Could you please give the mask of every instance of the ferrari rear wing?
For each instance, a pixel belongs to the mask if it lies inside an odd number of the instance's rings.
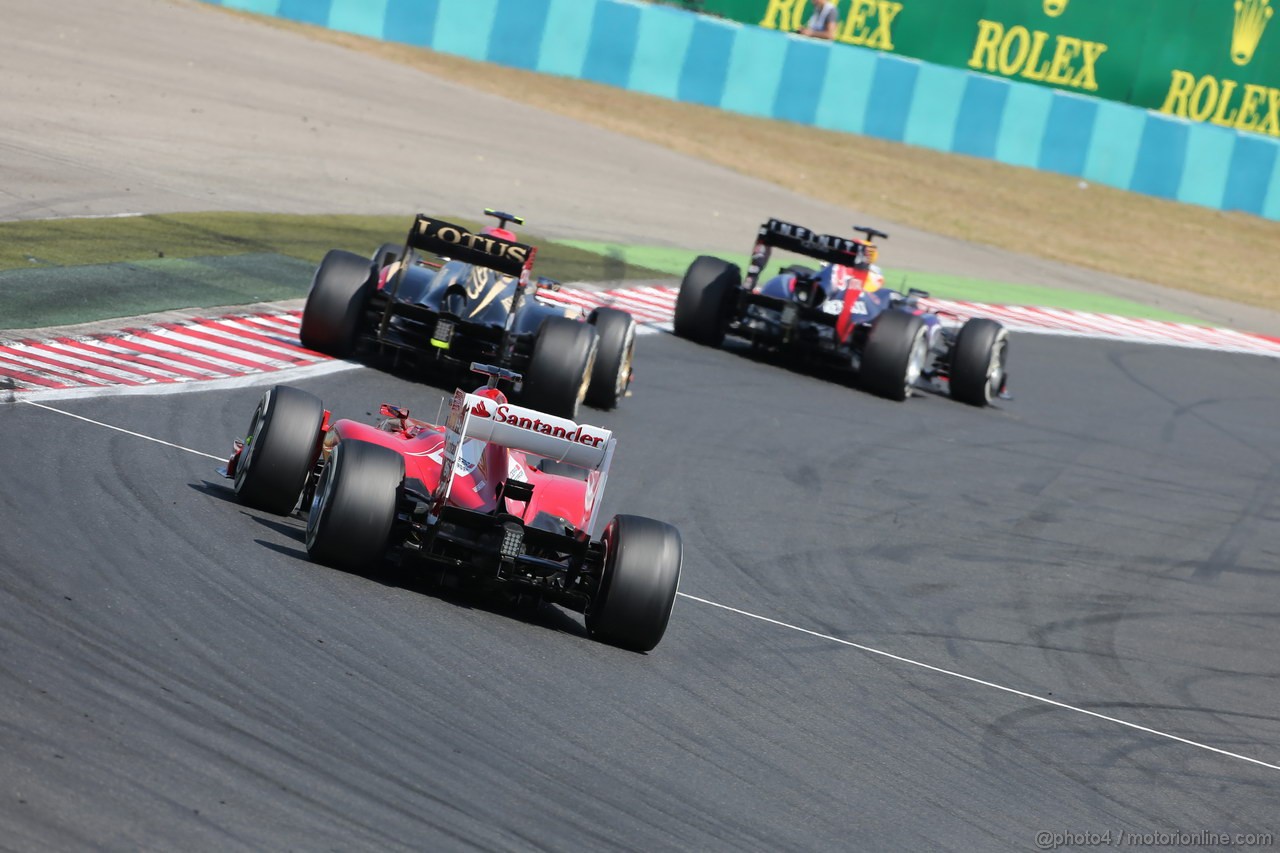
[[[476,234],[464,227],[418,214],[408,236],[407,243],[408,247],[493,270],[503,274],[518,277],[526,270],[531,268],[537,250],[534,246],[490,235]]]
[[[594,528],[599,505],[616,443],[611,431],[587,424],[578,424],[569,420],[508,403],[499,403],[492,399],[458,389],[454,395],[445,429],[445,441],[440,478],[434,498],[437,508],[442,507],[450,494],[454,477],[455,463],[464,439],[473,439],[530,453],[587,470],[587,499],[590,504],[589,530]]]

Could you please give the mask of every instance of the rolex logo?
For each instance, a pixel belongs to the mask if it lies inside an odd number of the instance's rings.
[[[1267,23],[1274,13],[1269,0],[1235,0],[1235,19],[1231,47],[1231,58],[1234,63],[1241,66],[1246,65],[1251,61]]]
[[[1058,17],[1064,12],[1070,0],[1043,0],[1043,7],[1045,14],[1051,17]]]

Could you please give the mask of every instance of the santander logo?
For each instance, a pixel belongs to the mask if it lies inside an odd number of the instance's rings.
[[[598,448],[608,437],[608,433],[588,425],[579,425],[569,420],[548,415],[524,408],[503,403],[495,405],[492,413],[484,400],[475,400],[470,410],[471,416],[479,418],[490,418],[496,422],[550,437]]]

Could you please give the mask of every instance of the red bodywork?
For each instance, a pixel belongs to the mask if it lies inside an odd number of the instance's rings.
[[[592,512],[585,480],[540,471],[536,466],[540,458],[524,452],[468,437],[462,444],[447,505],[482,513],[490,513],[496,510],[518,516],[527,524],[544,512],[579,531],[585,531]],[[422,484],[414,489],[428,495],[435,492],[440,477],[445,439],[443,426],[408,417],[407,411],[384,406],[383,413],[391,415],[376,426],[342,418],[331,425],[324,436],[325,454],[341,439],[356,439],[392,448],[404,458],[406,483],[415,479]],[[499,496],[500,487],[508,478],[534,484],[533,497],[527,504]],[[482,389],[476,393],[504,404],[507,400],[498,390]]]
[[[519,517],[527,524],[543,513],[577,531],[587,533],[595,498],[588,480],[545,472],[538,467],[542,457],[469,437],[463,440],[447,505],[480,513],[502,512]],[[404,460],[406,483],[425,496],[436,493],[440,479],[445,441],[445,427],[409,417],[408,410],[384,404],[381,413],[386,417],[375,426],[348,419],[331,422],[331,411],[325,410],[317,450],[322,462],[341,439],[353,439],[381,445],[396,451]],[[533,497],[528,503],[502,497],[500,488],[508,479],[533,484]],[[226,467],[220,471],[227,477],[233,479],[245,444],[237,439]],[[482,387],[475,393],[503,405],[508,399],[499,391]]]
[[[865,267],[848,267],[834,264],[833,278],[844,287],[843,307],[837,319],[836,330],[838,340],[845,344],[850,341],[858,319],[854,312],[854,308],[866,286],[869,269]]]

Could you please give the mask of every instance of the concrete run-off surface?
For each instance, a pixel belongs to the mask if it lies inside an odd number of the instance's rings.
[[[384,60],[325,44],[183,0],[56,0],[46,3],[0,0],[0,67],[7,83],[0,101],[0,149],[6,162],[6,182],[0,190],[0,219],[203,210],[388,213],[430,209],[469,210],[495,204],[519,209],[546,236],[738,250],[765,216],[788,218],[830,231],[868,217],[857,211],[825,204],[664,149],[520,105],[518,91],[506,99],[473,91]],[[905,268],[1122,295],[1217,324],[1279,334],[1280,318],[1267,312],[975,245],[880,221],[893,235],[895,263]]]

